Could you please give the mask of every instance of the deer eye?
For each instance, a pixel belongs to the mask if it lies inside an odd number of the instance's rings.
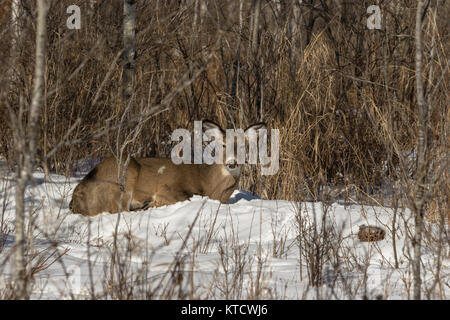
[[[227,168],[231,169],[235,169],[237,166],[237,164],[235,163],[229,163],[228,165],[227,163]]]

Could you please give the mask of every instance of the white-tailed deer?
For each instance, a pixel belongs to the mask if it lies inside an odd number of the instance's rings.
[[[159,158],[131,158],[127,167],[126,178],[122,200],[122,211],[131,211],[167,205],[186,200],[195,195],[207,196],[212,199],[218,200],[222,203],[227,203],[233,191],[237,188],[241,171],[240,166],[229,158],[222,164],[183,164],[175,165],[171,159]],[[115,157],[109,157],[100,163],[84,177],[74,190],[70,207],[72,212],[90,216],[96,215],[103,212],[117,213],[119,209],[121,196],[121,189],[118,183],[118,165]],[[220,135],[225,142],[225,131],[218,125],[210,121],[203,121],[203,130],[215,130],[215,136]],[[245,129],[245,134],[252,130],[258,130],[266,127],[264,123],[257,123]]]

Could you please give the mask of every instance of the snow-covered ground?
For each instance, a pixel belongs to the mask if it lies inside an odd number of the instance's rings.
[[[322,203],[297,203],[281,200],[262,200],[244,191],[237,191],[232,195],[229,206],[198,196],[173,205],[136,212],[126,212],[119,214],[105,214],[90,218],[70,213],[68,206],[72,191],[80,179],[51,175],[51,182],[46,182],[42,173],[35,173],[35,186],[27,189],[26,200],[31,209],[31,219],[27,221],[29,257],[34,257],[31,264],[34,269],[33,299],[76,298],[83,299],[102,298],[168,298],[231,299],[259,298],[284,299],[363,299],[407,299],[413,296],[413,281],[411,265],[412,249],[407,238],[406,228],[414,223],[407,212],[398,212],[395,245],[398,265],[395,269],[395,254],[392,236],[393,211],[389,208],[368,206],[336,202],[327,207]],[[448,299],[450,294],[449,281],[450,267],[448,246],[443,246],[440,257],[432,242],[425,239],[423,259],[424,296],[433,299]],[[0,236],[0,293],[13,272],[8,261],[14,238],[11,232],[14,222],[14,185],[11,179],[3,179],[0,184],[1,223]],[[376,242],[359,242],[357,235],[360,225],[379,226],[386,231],[386,239]],[[313,271],[322,279],[322,286],[309,286]],[[438,227],[430,226],[430,230],[437,234]],[[437,274],[438,261],[443,264]],[[317,268],[312,267],[315,260]]]

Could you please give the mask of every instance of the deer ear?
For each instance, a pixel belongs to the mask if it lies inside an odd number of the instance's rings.
[[[252,130],[256,131],[262,129],[267,129],[267,127],[266,123],[262,122],[258,123],[257,123],[250,126],[245,130],[245,132],[252,131]]]
[[[213,130],[213,132],[215,136],[223,135],[224,133],[223,129],[217,124],[209,120],[206,120],[202,121],[202,127],[204,132],[208,131],[209,130]]]

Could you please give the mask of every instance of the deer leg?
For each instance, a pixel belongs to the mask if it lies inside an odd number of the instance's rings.
[[[142,202],[137,201],[133,199],[131,203],[130,204],[130,210],[133,211],[144,210],[148,209],[150,202],[149,200]]]
[[[192,195],[180,190],[176,190],[172,188],[167,185],[163,185],[155,194],[152,195],[141,192],[135,194],[131,203],[131,210],[145,210],[151,207],[159,207],[173,204],[179,201],[183,201],[189,199]]]
[[[185,192],[179,190],[175,190],[166,185],[164,185],[153,197],[153,201],[151,204],[152,207],[158,207],[166,205],[170,205],[175,203],[179,201],[183,201],[189,199],[191,195],[190,195]]]

